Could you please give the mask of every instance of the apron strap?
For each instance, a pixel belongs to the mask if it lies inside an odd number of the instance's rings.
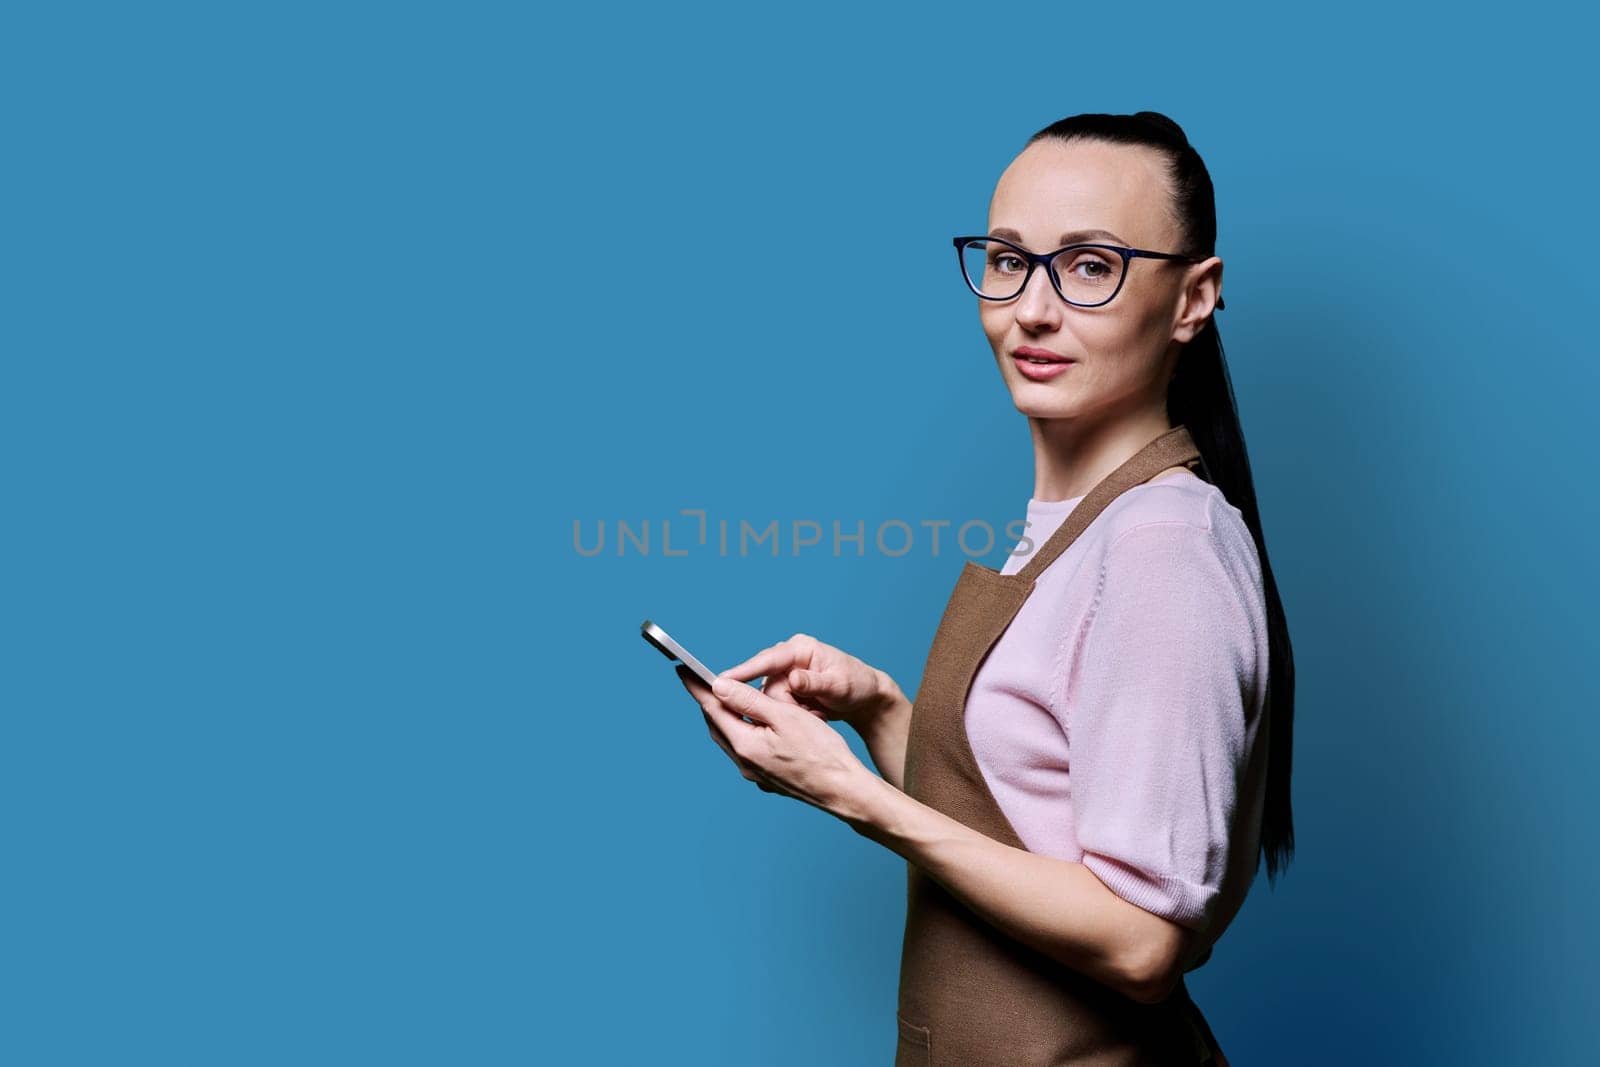
[[[1186,426],[1180,424],[1154,439],[1098,483],[1077,505],[1058,529],[1017,573],[1018,577],[1031,582],[1064,552],[1102,511],[1124,491],[1149,480],[1167,468],[1204,462]]]

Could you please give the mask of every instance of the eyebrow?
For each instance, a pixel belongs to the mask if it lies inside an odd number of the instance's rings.
[[[1064,247],[1072,244],[1095,239],[1109,240],[1121,244],[1127,243],[1124,239],[1108,230],[1100,229],[1085,229],[1072,231],[1062,234],[1056,247]],[[997,228],[989,232],[989,236],[1012,241],[1020,245],[1023,241],[1021,233],[1009,228]]]

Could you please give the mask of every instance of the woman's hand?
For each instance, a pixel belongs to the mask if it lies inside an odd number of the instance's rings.
[[[685,666],[679,665],[676,672],[688,691],[700,703],[713,739],[739,768],[743,776],[767,792],[775,792],[798,799],[853,822],[859,818],[861,790],[876,777],[854,754],[843,737],[813,712],[789,702],[777,700],[748,685],[724,676],[718,679],[720,694],[712,691]]]
[[[744,682],[764,675],[767,679],[761,690],[766,696],[811,710],[821,718],[844,721],[865,735],[876,717],[891,706],[900,692],[887,675],[846,652],[799,632],[787,640],[771,646],[720,675]]]

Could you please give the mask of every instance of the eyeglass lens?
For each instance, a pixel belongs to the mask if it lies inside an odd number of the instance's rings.
[[[1062,294],[1071,302],[1089,305],[1105,302],[1117,289],[1125,265],[1119,253],[1102,248],[1084,247],[1065,251],[1051,263],[1057,284]],[[963,268],[972,287],[984,296],[993,299],[1008,299],[1019,294],[1028,272],[1028,262],[1010,246],[990,241],[973,241],[962,249]]]

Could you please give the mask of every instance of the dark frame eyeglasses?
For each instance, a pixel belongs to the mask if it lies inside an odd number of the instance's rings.
[[[962,276],[969,289],[981,299],[999,301],[1013,300],[1024,291],[1036,267],[1043,265],[1054,289],[1064,302],[1079,307],[1099,307],[1109,303],[1120,291],[1128,276],[1130,260],[1137,257],[1199,264],[1205,260],[1180,254],[1154,251],[1100,243],[1074,244],[1046,254],[1033,253],[1007,240],[984,235],[956,236],[953,240]],[[1092,303],[1073,301],[1064,295],[1053,267],[1054,258],[1068,252],[1085,248],[1101,249],[1118,254],[1123,262],[1116,288],[1105,299]],[[966,248],[974,242],[1001,245],[1013,250],[1029,264],[1017,291],[1008,296],[998,297],[984,294],[973,281],[968,272],[966,260]],[[1219,294],[1215,310],[1223,310],[1225,303]]]

